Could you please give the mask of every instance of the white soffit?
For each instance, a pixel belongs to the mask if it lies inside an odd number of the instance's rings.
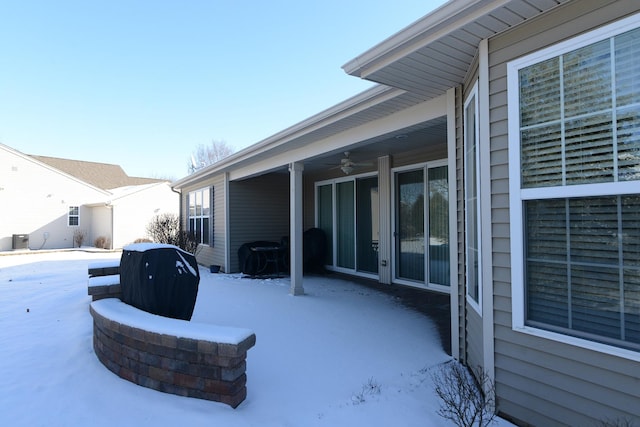
[[[442,95],[450,88],[461,84],[476,53],[480,41],[491,37],[568,1],[569,0],[452,0],[424,17],[400,32],[377,45],[343,66],[346,73],[371,81],[398,88],[430,98]]]

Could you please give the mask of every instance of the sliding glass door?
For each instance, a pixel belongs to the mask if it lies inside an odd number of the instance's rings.
[[[380,262],[378,258],[380,225],[381,219],[389,221],[389,216],[381,217],[381,211],[390,213],[393,241],[391,248],[391,266],[392,280],[397,283],[427,288],[447,292],[450,285],[449,202],[448,169],[445,160],[392,170],[392,198],[380,200],[377,175],[346,177],[316,183],[316,226],[322,229],[327,236],[328,252],[326,266],[332,270],[374,278],[378,276]]]
[[[394,173],[394,236],[395,240],[394,253],[394,272],[396,281],[412,285],[434,287],[450,285],[449,258],[449,203],[447,166],[440,162],[419,167],[400,170]]]
[[[378,275],[378,259],[377,255],[379,226],[379,211],[378,180],[376,176],[364,176],[330,181],[321,183],[316,185],[316,221],[317,227],[322,229],[327,237],[328,253],[326,265],[338,271],[363,273],[363,275]]]

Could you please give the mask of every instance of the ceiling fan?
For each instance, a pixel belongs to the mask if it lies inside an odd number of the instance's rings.
[[[355,162],[350,158],[350,154],[349,150],[344,152],[345,157],[340,160],[340,165],[336,166],[330,169],[341,169],[343,173],[347,175],[351,173],[355,167],[363,167],[372,166],[372,163],[367,163]]]

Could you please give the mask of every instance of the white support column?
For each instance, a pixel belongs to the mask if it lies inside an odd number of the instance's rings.
[[[392,245],[394,244],[395,240],[392,233],[391,216],[391,206],[392,202],[391,193],[391,157],[389,155],[378,158],[378,177],[379,199],[379,239],[378,244],[379,272],[379,283],[386,284],[391,284],[392,279],[391,266]]]
[[[302,189],[303,185],[302,174],[304,168],[302,162],[294,162],[289,165],[290,179],[290,238],[289,242],[290,248],[290,295],[304,295],[303,282],[303,198],[303,193]]]
[[[225,262],[224,271],[227,272],[231,271],[230,231],[230,176],[229,172],[225,172],[223,185],[224,191],[224,231],[225,235],[224,240],[224,264]],[[212,202],[212,206],[216,207],[215,206]]]

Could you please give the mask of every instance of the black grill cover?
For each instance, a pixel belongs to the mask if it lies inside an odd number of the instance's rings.
[[[120,280],[123,302],[150,313],[177,319],[190,320],[195,306],[200,277],[197,263],[194,256],[172,245],[141,243],[126,246],[123,250],[120,266]]]

